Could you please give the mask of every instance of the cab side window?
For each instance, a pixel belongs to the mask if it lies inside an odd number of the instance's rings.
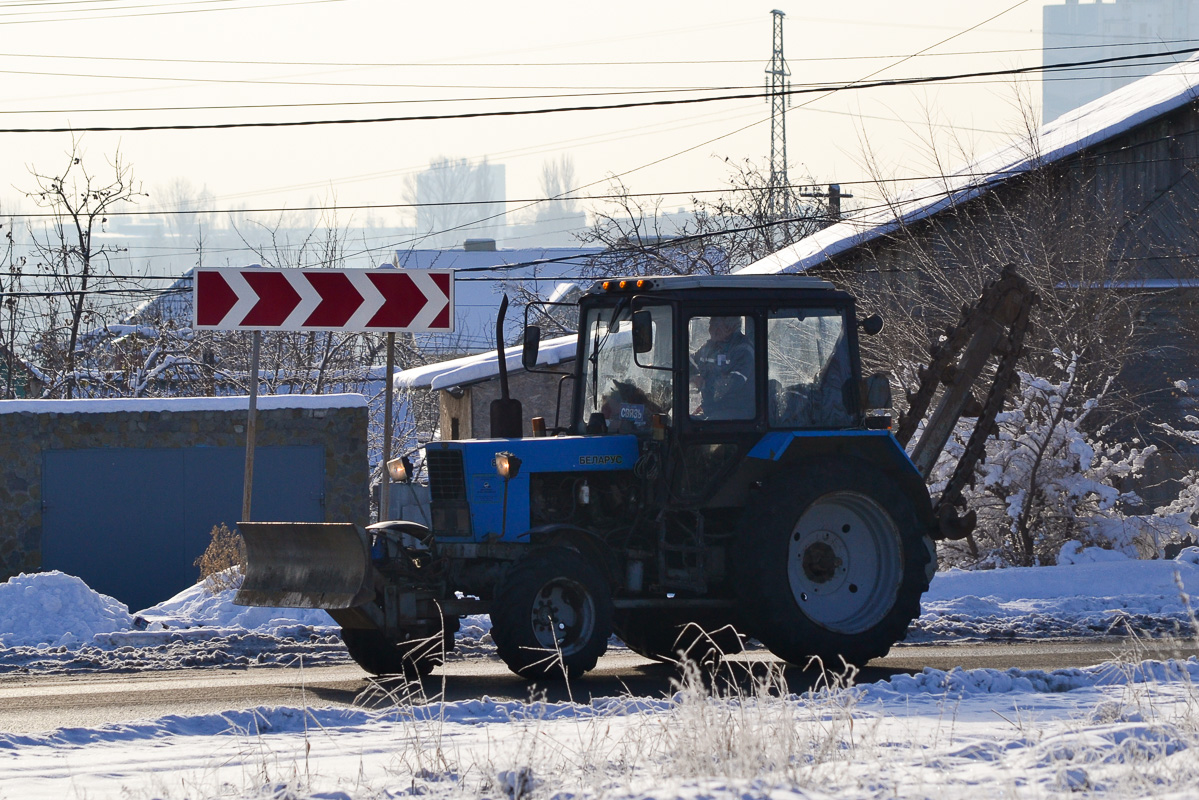
[[[694,316],[689,321],[689,351],[690,417],[694,420],[746,420],[755,418],[755,363],[753,318],[738,316]]]
[[[808,308],[774,310],[768,319],[767,342],[769,423],[775,427],[843,428],[853,425],[851,373],[844,319],[840,312],[832,309]]]

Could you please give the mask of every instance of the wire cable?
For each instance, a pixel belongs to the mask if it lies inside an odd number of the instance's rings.
[[[305,127],[331,125],[368,124],[532,116],[561,113],[605,111],[686,105],[739,100],[759,100],[772,96],[769,90],[694,98],[683,98],[603,104],[549,107],[545,108],[501,110],[350,119],[299,120],[153,125],[22,128],[0,128],[0,133],[24,134],[35,133],[136,132],[152,131],[217,130],[253,128]],[[1058,71],[1078,67],[1117,63],[1150,56],[1164,57],[1192,53],[1191,48],[1127,56],[1115,56],[1047,66],[1043,65],[945,75],[872,81],[866,80],[845,84],[815,88],[809,87],[785,90],[779,94],[792,96],[819,93],[830,94],[843,91],[932,84],[982,77],[1008,76]]]

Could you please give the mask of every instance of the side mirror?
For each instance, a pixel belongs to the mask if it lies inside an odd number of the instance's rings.
[[[883,318],[878,314],[874,314],[859,321],[859,326],[864,333],[871,336],[877,335],[883,328]]]
[[[868,409],[890,409],[892,405],[892,394],[890,384],[890,376],[886,373],[876,373],[865,379],[864,406]]]
[[[632,337],[634,353],[638,354],[650,352],[653,348],[653,333],[651,312],[647,310],[635,311],[632,316]]]
[[[523,337],[522,366],[527,370],[532,370],[537,364],[541,334],[541,330],[539,326],[533,325],[529,325],[524,328]]]

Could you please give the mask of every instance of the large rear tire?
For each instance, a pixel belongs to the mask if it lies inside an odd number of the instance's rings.
[[[512,568],[498,589],[493,604],[491,633],[499,655],[512,671],[527,679],[551,679],[576,678],[592,668],[606,649],[613,623],[613,610],[609,585],[600,572],[577,552],[563,548],[548,548],[532,552]]]
[[[907,497],[898,483],[873,466],[855,461],[847,463],[807,465],[801,472],[781,474],[766,483],[761,501],[754,503],[743,521],[737,567],[742,615],[750,633],[782,659],[802,666],[817,658],[829,669],[841,668],[841,661],[858,666],[887,653],[892,644],[904,638],[910,622],[920,614],[920,599],[930,583],[926,570],[930,557],[916,507],[927,499]]]

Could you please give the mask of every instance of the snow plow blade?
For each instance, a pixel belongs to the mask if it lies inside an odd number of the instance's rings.
[[[365,531],[351,523],[240,522],[238,527],[245,543],[247,562],[243,584],[234,599],[236,605],[295,608],[342,609],[361,605],[374,597],[373,572],[369,559],[369,547]]]

